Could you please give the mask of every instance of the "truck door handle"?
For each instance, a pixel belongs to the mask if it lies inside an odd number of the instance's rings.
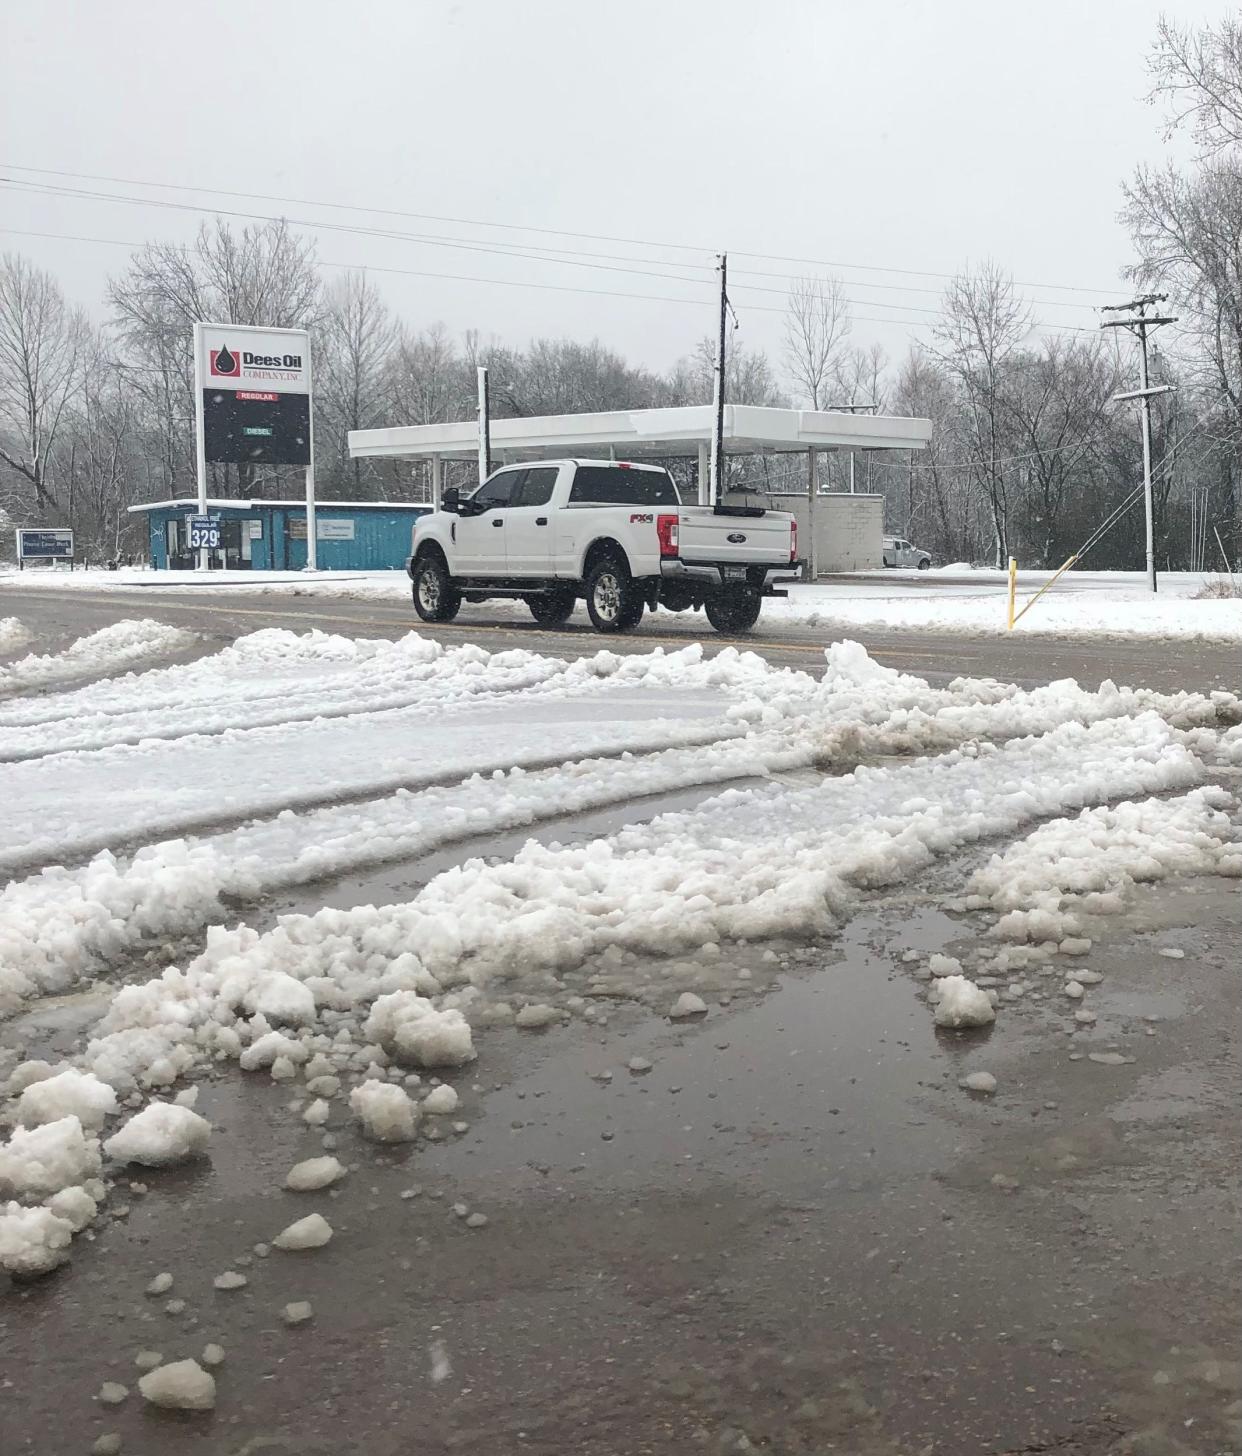
[[[536,526],[546,526],[548,523],[548,517],[537,517],[534,522]]]
[[[503,526],[503,518],[499,517],[494,517],[491,524],[495,528]]]

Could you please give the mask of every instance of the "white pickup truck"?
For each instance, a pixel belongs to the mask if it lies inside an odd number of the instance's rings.
[[[440,509],[416,521],[408,567],[418,616],[431,623],[454,619],[462,603],[501,597],[525,599],[536,622],[549,626],[566,622],[581,596],[596,631],[614,633],[636,628],[646,608],[705,609],[710,624],[721,633],[741,633],[755,626],[764,596],[785,595],[776,582],[798,575],[796,520],[789,514],[765,509],[751,498],[714,507],[681,504],[673,477],[660,466],[568,459],[499,468],[468,496],[446,489]]]

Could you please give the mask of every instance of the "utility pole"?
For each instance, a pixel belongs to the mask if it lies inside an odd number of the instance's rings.
[[[712,505],[720,505],[723,499],[724,459],[724,424],[726,349],[726,317],[730,307],[727,294],[727,254],[721,253],[719,257],[720,289],[719,304],[718,338],[714,377],[713,405],[714,409],[710,467]]]
[[[1117,402],[1139,399],[1140,404],[1144,482],[1146,568],[1149,588],[1152,593],[1157,592],[1154,539],[1154,511],[1151,470],[1151,435],[1150,396],[1171,392],[1173,386],[1165,385],[1153,387],[1149,386],[1147,336],[1149,329],[1178,321],[1174,316],[1148,315],[1147,310],[1167,299],[1167,293],[1141,295],[1127,304],[1104,306],[1103,311],[1126,313],[1128,317],[1104,321],[1100,328],[1126,328],[1139,339],[1140,386],[1138,390],[1119,393],[1111,397]]]
[[[488,369],[480,365],[477,370],[478,404],[478,461],[479,481],[481,485],[491,473],[490,411],[488,379]]]

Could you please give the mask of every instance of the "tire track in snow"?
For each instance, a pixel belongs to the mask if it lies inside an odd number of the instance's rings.
[[[339,1046],[344,1012],[361,1020],[378,995],[419,992],[442,1011],[483,1005],[491,991],[520,996],[524,984],[546,1000],[582,982],[588,990],[626,980],[625,953],[668,956],[727,940],[828,933],[849,915],[862,890],[899,883],[934,860],[1082,804],[1191,786],[1203,776],[1203,766],[1156,713],[1086,725],[1071,722],[1038,737],[980,746],[894,768],[864,769],[813,788],[727,791],[697,809],[670,814],[585,845],[528,845],[511,860],[490,866],[477,860],[438,875],[409,903],[287,917],[262,937],[245,926],[210,931],[204,951],[186,969],[119,991],[80,1060],[96,1075],[125,1091],[136,1081],[165,1083],[219,1052],[236,1059],[253,1037],[271,1040],[263,1008],[289,1027],[275,1042],[324,1041],[320,1009],[328,1009]],[[606,951],[613,955],[583,983],[578,970]]]

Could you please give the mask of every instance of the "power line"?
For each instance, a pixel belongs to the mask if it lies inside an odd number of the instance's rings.
[[[378,264],[340,264],[319,258],[319,268],[338,268],[346,272],[376,272],[410,278],[429,278],[449,282],[481,282],[503,288],[532,288],[549,293],[575,293],[604,298],[635,298],[646,303],[677,303],[700,309],[712,301],[701,298],[679,298],[660,293],[632,293],[614,288],[584,288],[552,282],[532,282],[515,278],[484,278],[474,274],[448,274],[444,272],[429,272],[419,268],[399,268]],[[0,232],[25,237],[49,237],[73,243],[99,243],[110,248],[140,249],[147,245],[113,237],[87,237],[77,233],[46,233],[12,227],[0,227]],[[931,328],[926,319],[879,319],[868,314],[857,313],[852,316],[859,323],[903,323],[917,329]],[[747,303],[747,313],[786,313],[771,304]],[[1074,332],[1082,332],[1073,325],[1034,325],[1038,328],[1061,328]],[[187,246],[179,243],[174,248],[184,253]]]
[[[521,280],[437,272],[366,263],[345,263],[317,260],[319,266],[348,271],[369,272],[450,281],[477,283],[508,287],[614,297],[702,307],[713,301],[614,290],[589,288]],[[28,236],[109,246],[120,246],[136,250],[148,245],[132,241],[43,231],[0,227],[0,233],[17,236]],[[929,320],[900,317],[879,317],[852,313],[852,321],[877,324],[895,324],[918,328],[931,327]],[[784,314],[787,310],[772,305],[746,304],[746,311]],[[1085,332],[1078,325],[1036,323],[1033,328]],[[186,244],[169,245],[176,251],[188,251]],[[930,315],[938,316],[937,311],[927,310]],[[691,282],[695,280],[676,279],[672,281]],[[239,214],[253,218],[258,215]]]
[[[574,286],[416,270],[389,266],[319,260],[318,266],[356,272],[392,274],[440,280],[488,284],[525,289],[532,289],[680,304],[696,307],[709,306],[713,301],[614,290],[592,289]],[[34,236],[125,247],[135,249],[145,245],[123,240],[94,238],[78,235],[40,232],[32,233],[25,230],[0,228],[0,233]],[[924,326],[921,320],[863,318],[859,321],[878,323],[903,323],[915,326]],[[783,309],[760,305],[748,305],[749,311],[784,313]],[[188,251],[186,245],[175,245],[176,251]]]
[[[541,235],[621,244],[627,246],[715,255],[714,247],[556,229],[517,223],[505,223],[329,201],[153,181],[26,166],[22,164],[0,163],[6,170],[167,191],[196,192],[208,196],[239,197],[244,199],[355,212],[511,232],[537,233]],[[918,276],[950,280],[958,275],[942,272],[856,263],[838,262],[794,256],[739,250],[736,256],[823,268],[885,273],[900,276]],[[1120,292],[1117,288],[1089,288],[1081,286],[1034,282],[1017,282],[1015,286],[1061,292],[1104,294]],[[159,205],[152,199],[148,199],[149,205]]]
[[[595,263],[575,258],[550,258],[531,253],[516,253],[509,248],[400,232],[236,210],[218,209],[186,203],[59,187],[17,179],[0,178],[0,186],[18,188],[28,195],[108,202],[238,218],[251,221],[282,222],[301,228],[323,230],[510,258],[652,278],[694,285],[709,282],[676,274],[610,264]],[[890,303],[880,300],[869,300],[870,306],[940,316],[941,311],[907,303]],[[742,284],[743,290],[787,297],[788,290],[760,284]],[[1080,326],[1068,324],[1050,325],[1071,330]],[[858,317],[865,322],[887,322],[880,320]],[[893,322],[918,322],[895,318]]]

